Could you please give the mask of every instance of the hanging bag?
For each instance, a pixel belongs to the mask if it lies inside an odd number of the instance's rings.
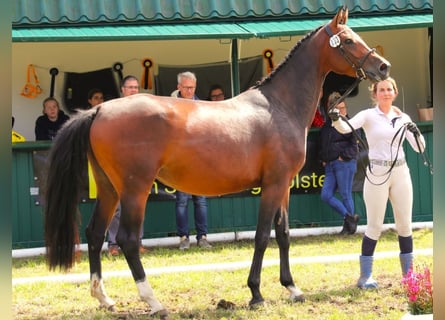
[[[27,82],[23,88],[21,94],[23,96],[27,98],[31,98],[32,99],[37,97],[43,91],[40,86],[39,82],[35,69],[34,65],[30,64],[28,65],[27,74]]]

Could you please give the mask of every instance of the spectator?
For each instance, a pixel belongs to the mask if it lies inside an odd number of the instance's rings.
[[[57,132],[62,126],[69,118],[60,108],[59,103],[56,99],[52,97],[47,97],[43,102],[43,115],[38,117],[35,123],[35,134],[36,140],[52,140],[56,137]]]
[[[210,87],[208,95],[208,100],[211,101],[220,101],[225,99],[224,91],[223,90],[222,86],[218,85],[219,84],[215,84]]]
[[[188,210],[188,201],[191,196],[194,206],[195,226],[197,234],[197,241],[198,247],[205,248],[212,248],[207,239],[207,199],[203,196],[192,195],[176,190],[176,212],[177,232],[180,239],[179,250],[185,250],[190,248],[189,235]],[[199,100],[195,93],[197,81],[195,74],[191,72],[184,72],[177,75],[177,89],[172,94],[173,97],[188,99]]]
[[[321,199],[343,217],[343,227],[340,234],[355,234],[360,216],[354,214],[355,210],[352,194],[352,188],[354,176],[357,169],[357,163],[358,147],[357,140],[353,133],[341,134],[333,127],[329,118],[320,130],[320,136],[321,150],[320,157],[325,170],[325,176],[321,192]],[[334,92],[329,95],[328,102],[329,107],[333,105],[341,96],[338,92]],[[348,118],[346,103],[343,101],[336,106],[340,114]],[[341,200],[335,196],[336,190],[340,194]]]
[[[88,102],[89,108],[96,107],[94,106],[101,104],[103,101],[104,103],[104,96],[103,91],[97,88],[93,88],[95,89],[91,89],[88,93]]]

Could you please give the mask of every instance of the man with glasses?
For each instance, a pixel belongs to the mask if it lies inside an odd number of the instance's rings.
[[[180,239],[179,250],[185,250],[190,248],[189,235],[188,210],[188,202],[189,198],[192,198],[194,205],[195,226],[197,234],[197,246],[203,248],[211,248],[211,246],[207,240],[207,202],[204,196],[189,195],[189,194],[176,190],[176,212],[177,232]],[[188,72],[179,73],[177,77],[177,89],[170,95],[174,97],[188,99],[199,100],[195,93],[197,80],[194,73],[187,71]]]
[[[124,97],[139,93],[139,84],[138,80],[135,76],[129,75],[122,80],[121,90],[122,94]]]
[[[222,86],[218,84],[215,84],[211,86],[209,90],[208,99],[210,101],[221,101],[225,99],[224,91],[223,90]]]

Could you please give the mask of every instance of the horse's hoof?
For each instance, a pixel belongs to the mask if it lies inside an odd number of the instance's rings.
[[[111,305],[107,307],[106,308],[107,311],[115,313],[117,310],[115,306],[116,305]]]
[[[249,303],[250,310],[251,309],[256,309],[264,305],[264,299],[260,298],[262,299],[252,299]]]
[[[287,289],[290,293],[290,298],[291,302],[304,302],[305,300],[304,294],[302,290],[298,287],[292,284],[286,287]]]
[[[155,318],[159,317],[159,319],[163,320],[167,320],[169,319],[169,315],[167,310],[166,309],[162,309],[160,310],[155,312],[151,314],[151,317],[157,317]]]
[[[302,303],[305,302],[305,297],[302,293],[301,295],[293,296],[291,297],[291,301],[294,302],[298,302]]]

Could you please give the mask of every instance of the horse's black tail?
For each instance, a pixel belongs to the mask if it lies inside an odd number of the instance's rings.
[[[75,245],[80,242],[78,229],[79,219],[78,203],[80,194],[81,181],[83,176],[82,171],[87,165],[87,152],[89,148],[89,136],[91,125],[98,109],[93,109],[86,111],[81,111],[70,119],[59,131],[49,153],[46,179],[43,190],[45,225],[45,239],[47,251],[47,262],[50,269],[60,268],[66,270],[71,268],[75,260]]]

